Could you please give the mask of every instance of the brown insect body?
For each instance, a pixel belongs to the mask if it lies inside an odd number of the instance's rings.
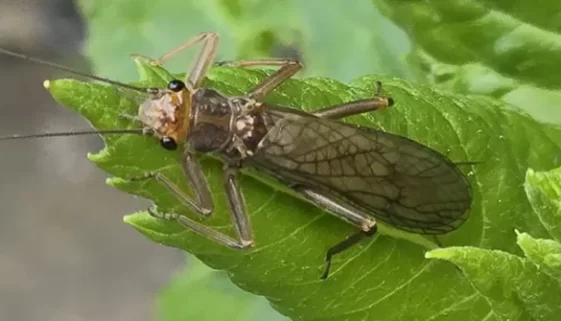
[[[167,92],[163,91],[156,94],[143,102],[140,106],[138,112],[138,120],[153,132],[155,136],[159,138],[164,137],[170,137],[179,142],[184,141],[187,136],[189,130],[191,111],[191,97],[188,91],[184,90],[179,92]]]
[[[374,129],[355,126],[338,121],[321,118],[297,109],[261,103],[243,96],[228,97],[214,90],[201,88],[190,94],[188,90],[167,93],[146,102],[151,108],[140,108],[140,119],[150,128],[164,128],[158,132],[162,136],[172,137],[193,151],[204,153],[211,152],[228,164],[250,166],[273,177],[291,187],[303,187],[324,193],[399,228],[412,232],[427,234],[441,234],[454,229],[466,219],[471,200],[470,186],[464,175],[441,154],[409,139]]]
[[[262,104],[242,96],[236,97],[228,97],[212,89],[200,88],[191,93],[187,88],[177,92],[162,92],[147,100],[140,106],[138,118],[148,130],[152,130],[157,138],[169,137],[182,144],[193,151],[203,153],[218,153],[221,158],[229,163],[234,163],[252,155],[258,143],[266,133],[262,121],[262,112],[259,108]]]

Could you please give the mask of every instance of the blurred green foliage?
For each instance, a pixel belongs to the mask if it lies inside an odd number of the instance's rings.
[[[560,2],[555,0],[536,1],[506,1],[454,0],[448,1],[430,0],[426,1],[372,0],[382,13],[407,31],[414,43],[412,52],[408,55],[408,61],[419,76],[424,77],[431,83],[462,93],[473,93],[489,95],[503,100],[526,111],[536,118],[545,122],[561,124],[561,35]]]
[[[354,1],[352,7],[344,0],[333,1],[327,5],[325,1],[317,0],[300,1],[296,0],[265,1],[261,0],[235,0],[183,1],[177,0],[149,1],[127,0],[99,0],[95,1],[82,1],[85,14],[89,22],[89,39],[87,43],[87,55],[92,59],[97,71],[101,74],[125,81],[135,80],[134,66],[126,59],[129,53],[140,53],[155,58],[202,31],[214,31],[220,34],[221,40],[218,56],[218,60],[280,56],[301,56],[305,63],[305,69],[300,75],[324,76],[346,81],[368,73],[375,73],[406,77],[409,73],[402,59],[409,50],[409,42],[405,34],[377,12],[368,0]],[[176,72],[185,71],[196,50],[191,50],[165,66]]]
[[[487,298],[492,308],[493,316],[501,320],[541,320],[546,321],[557,320],[561,314],[561,171],[561,167],[554,170],[539,172],[529,169],[526,174],[525,189],[528,198],[533,209],[536,220],[541,222],[548,233],[548,239],[537,239],[526,233],[517,232],[517,243],[524,253],[525,258],[502,251],[482,249],[473,247],[452,247],[434,250],[427,253],[426,257],[450,261],[461,267],[474,287],[480,293]]]
[[[227,315],[227,321],[285,321],[289,319],[271,310],[265,299],[239,289],[228,279],[226,273],[211,269],[195,258],[190,256],[185,268],[170,280],[170,285],[165,288],[157,299],[158,309],[157,314],[158,320],[173,321],[183,321],[188,320],[207,321],[224,320]]]
[[[558,127],[541,125],[488,97],[471,98],[439,91],[378,75],[398,103],[390,112],[352,118],[357,123],[400,133],[443,152],[456,161],[473,160],[484,162],[471,171],[476,198],[470,220],[458,231],[442,239],[445,245],[473,245],[441,257],[462,266],[468,279],[443,262],[422,259],[422,252],[428,248],[424,240],[387,229],[372,242],[356,248],[335,260],[342,270],[324,283],[316,282],[325,248],[353,231],[310,207],[249,178],[242,179],[250,210],[262,209],[255,221],[258,243],[265,246],[260,252],[250,255],[229,252],[172,225],[154,221],[144,213],[127,218],[128,222],[156,241],[189,250],[214,267],[224,269],[238,286],[266,297],[280,311],[296,320],[316,319],[327,320],[499,320],[506,316],[514,320],[540,319],[539,302],[513,301],[511,296],[520,294],[514,279],[549,278],[533,266],[539,260],[527,251],[550,236],[546,227],[532,215],[532,207],[521,187],[528,167],[541,171],[561,165],[561,132]],[[502,1],[415,1],[377,0],[343,1],[250,0],[178,1],[99,0],[81,2],[91,30],[86,50],[99,74],[123,81],[136,80],[134,66],[126,56],[130,53],[140,53],[155,58],[201,31],[217,31],[221,37],[218,60],[278,56],[301,57],[305,63],[304,76],[327,76],[344,82],[369,73],[425,81],[452,92],[484,94],[522,108],[538,119],[561,124],[557,42],[561,26],[554,17],[556,5],[551,1],[540,8],[528,0],[511,6]],[[197,263],[177,277],[159,299],[159,314],[163,321],[188,318],[217,319],[221,310],[234,320],[269,320],[283,319],[260,298],[232,288],[222,272],[213,272]],[[91,158],[116,176],[127,177],[143,170],[163,167],[178,178],[177,155],[162,152],[152,140],[107,139],[108,147],[102,155]],[[116,127],[127,125],[116,113],[137,108],[111,90],[62,82],[53,84],[53,93],[59,100],[85,114],[98,127]],[[371,94],[372,76],[354,80],[351,87],[328,79],[310,79],[303,82],[290,82],[270,100],[310,109]],[[264,76],[262,72],[215,68],[206,84],[227,93],[241,93]],[[210,160],[204,161],[220,206],[209,224],[227,228],[229,223],[219,182],[219,164]],[[164,208],[179,209],[176,203],[154,186],[127,186],[115,179],[113,185],[157,200]],[[170,70],[183,73],[197,50],[190,50],[165,66]],[[508,275],[469,269],[474,266],[498,266],[502,263],[513,267]],[[555,299],[545,284],[537,282],[529,291]],[[373,1],[382,13],[407,31],[413,42],[412,49],[407,36],[376,10]],[[514,227],[538,239],[516,237]],[[480,289],[487,282],[497,285],[498,292]],[[501,258],[492,257],[488,250],[501,250]],[[162,80],[152,76],[144,82],[161,84]],[[129,157],[140,152],[144,163],[136,167],[138,157]],[[526,253],[523,269],[516,262]],[[493,276],[504,280],[494,284]],[[464,261],[454,259],[457,253]]]

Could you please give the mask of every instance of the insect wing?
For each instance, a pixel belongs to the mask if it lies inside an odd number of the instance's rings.
[[[403,137],[373,129],[354,126],[281,109],[268,110],[266,116],[270,125],[268,133],[260,143],[258,151],[253,158],[257,166],[289,184],[299,184],[316,189],[340,202],[344,202],[373,215],[380,220],[407,231],[426,234],[441,234],[456,229],[466,220],[471,201],[471,192],[468,180],[451,161],[441,154],[425,146]]]

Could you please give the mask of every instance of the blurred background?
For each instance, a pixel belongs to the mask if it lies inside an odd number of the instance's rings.
[[[98,151],[103,145],[97,136],[86,137],[2,142],[0,149],[0,292],[0,320],[154,320],[154,299],[157,293],[182,266],[184,259],[180,251],[160,246],[149,241],[122,222],[122,216],[144,207],[147,203],[111,189],[104,182],[106,175],[85,159],[87,151]],[[86,21],[74,2],[65,0],[46,1],[38,0],[1,0],[0,5],[0,46],[64,64],[80,70],[91,70],[91,65],[82,54],[87,35]],[[42,85],[43,80],[68,76],[49,68],[0,55],[0,135],[43,132],[89,128],[88,124],[81,118],[56,104]]]
[[[136,320],[185,320],[188,316],[201,320],[214,320],[227,316],[232,320],[286,320],[269,307],[265,299],[238,290],[222,273],[211,270],[177,250],[154,244],[122,222],[122,216],[145,208],[149,202],[122,193],[104,184],[106,175],[85,159],[86,152],[100,150],[104,146],[97,136],[2,142],[0,149],[0,220],[0,320]],[[407,53],[407,37],[378,13],[369,1],[357,1],[357,7],[346,11],[322,7],[319,1],[296,3],[255,3],[251,10],[241,12],[234,2],[164,0],[157,3],[145,1],[0,0],[0,47],[9,49],[122,81],[136,80],[135,67],[128,54],[139,53],[156,57],[201,31],[218,31],[221,36],[219,59],[274,56],[302,58],[306,64],[305,75],[329,76],[345,81],[361,75],[367,70],[404,76],[407,72],[399,63],[385,64],[377,57],[396,56],[396,52]],[[0,135],[47,132],[90,128],[81,117],[56,104],[42,86],[43,80],[71,76],[47,67],[0,55]],[[193,52],[188,52],[165,67],[183,73]],[[233,18],[248,22],[247,26],[231,23]],[[373,33],[375,38],[365,37],[373,30],[387,30]],[[334,29],[332,19],[342,19]],[[318,58],[309,61],[302,53]],[[248,27],[256,24],[263,27],[258,29]],[[387,41],[397,36],[402,41]],[[219,300],[221,309],[213,309]],[[368,55],[375,49],[378,56]]]
[[[489,94],[524,109],[543,122],[561,123],[561,99],[558,92],[534,87],[535,82],[494,64],[471,63],[468,57],[463,60],[453,55],[436,55],[443,47],[427,45],[427,40],[411,21],[419,17],[393,16],[403,30],[386,18],[400,12],[384,6],[391,1],[354,0],[351,7],[346,0],[326,1],[195,0],[103,0],[91,1],[49,0],[0,0],[0,47],[22,52],[121,81],[134,81],[137,76],[129,54],[136,53],[157,57],[199,32],[216,31],[222,37],[217,59],[231,59],[263,57],[299,57],[306,64],[301,76],[328,77],[343,81],[367,74],[383,74],[437,85],[465,93]],[[1,142],[0,148],[0,320],[95,320],[216,320],[226,317],[230,320],[286,320],[271,309],[265,299],[238,290],[221,272],[213,271],[177,250],[154,244],[122,222],[122,216],[145,208],[148,202],[120,192],[104,184],[106,175],[86,160],[86,152],[100,150],[103,145],[98,136]],[[43,80],[68,76],[52,69],[0,55],[0,135],[36,133],[90,128],[83,119],[55,103],[42,86]],[[184,72],[192,52],[181,55],[165,67],[175,72]],[[425,11],[420,21],[429,26],[433,17]],[[413,47],[404,29],[419,42]],[[459,53],[465,48],[452,44]]]

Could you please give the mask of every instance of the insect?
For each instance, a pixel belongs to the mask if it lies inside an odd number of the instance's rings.
[[[5,139],[102,133],[151,135],[157,137],[162,147],[168,151],[183,147],[181,162],[186,178],[193,192],[191,197],[160,172],[150,172],[130,180],[156,180],[188,208],[202,216],[212,215],[214,208],[213,198],[197,157],[201,153],[209,153],[221,159],[225,165],[224,174],[224,186],[233,222],[235,237],[211,228],[186,216],[173,213],[161,213],[154,204],[147,211],[156,218],[176,221],[186,228],[230,248],[243,249],[254,247],[253,232],[238,179],[240,168],[251,167],[281,182],[309,202],[357,228],[358,232],[327,250],[323,278],[328,276],[333,255],[343,251],[367,236],[375,235],[377,228],[376,219],[402,230],[423,234],[443,234],[458,228],[467,218],[472,199],[470,184],[462,172],[445,156],[410,139],[375,129],[355,126],[339,121],[344,117],[387,108],[393,104],[393,99],[380,95],[381,84],[377,82],[374,97],[327,107],[308,113],[298,109],[268,104],[264,100],[268,94],[303,68],[298,60],[272,59],[223,62],[218,64],[238,67],[259,66],[275,66],[280,67],[243,96],[226,96],[212,89],[200,87],[203,80],[214,61],[219,38],[215,32],[200,34],[155,60],[144,57],[156,65],[162,65],[178,53],[201,42],[202,48],[184,80],[170,80],[166,88],[141,88],[70,70],[64,67],[4,50],[0,52],[45,64],[117,86],[146,94],[146,99],[139,105],[138,116],[132,117],[142,125],[142,129],[91,131],[3,137]]]

